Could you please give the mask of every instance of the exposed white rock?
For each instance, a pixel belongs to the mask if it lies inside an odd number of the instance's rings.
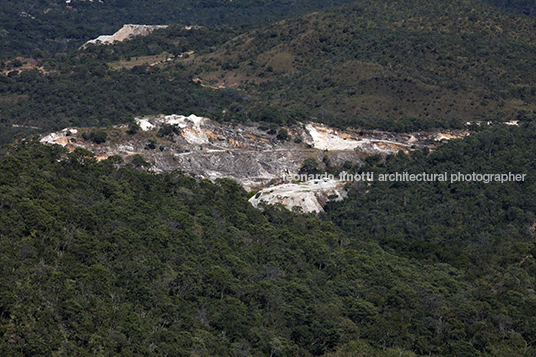
[[[89,44],[112,44],[115,42],[121,42],[129,39],[136,36],[147,36],[152,32],[157,29],[167,28],[169,25],[145,25],[125,24],[122,28],[112,35],[102,35],[95,39],[87,41],[82,47],[84,47]]]
[[[324,178],[322,179],[317,179],[298,184],[294,183],[288,183],[276,186],[266,188],[260,191],[249,200],[254,207],[258,208],[262,203],[271,204],[280,203],[289,209],[296,209],[293,207],[299,207],[305,213],[313,212],[318,213],[324,211],[323,207],[329,200],[330,195],[336,201],[342,200],[347,194],[344,187],[345,182]]]
[[[112,35],[101,35],[95,39],[87,41],[85,45],[90,44],[101,44],[108,43],[109,41],[112,37]]]
[[[442,133],[438,133],[434,139],[436,141],[446,140],[457,139],[465,136],[469,134],[468,133],[456,134]]]
[[[487,122],[479,121],[469,121],[465,123],[466,126],[470,126],[475,125],[479,126],[483,123],[489,126],[490,125],[499,124],[508,125],[513,126],[511,125],[518,126],[519,126],[519,120],[511,120],[507,122],[497,121],[485,121]]]
[[[187,117],[179,115],[172,115],[164,117],[164,122],[173,125],[178,125],[181,130],[182,135],[188,143],[193,144],[209,144],[209,139],[206,133],[206,131],[201,128],[201,124],[211,120],[205,118],[197,116],[193,114]]]
[[[189,144],[196,144],[201,145],[210,143],[205,130],[201,128],[202,123],[210,122],[210,119],[197,116],[193,114],[187,117],[180,115],[173,115],[159,116],[151,119],[143,118],[145,119],[137,118],[135,120],[142,130],[146,131],[151,130],[157,127],[160,127],[165,124],[173,125],[177,125],[181,130],[182,135]]]
[[[305,141],[312,146],[317,149],[324,150],[354,150],[358,146],[359,142],[355,140],[346,140],[342,138],[338,135],[334,129],[325,126],[320,124],[308,123],[305,128],[311,137],[312,137],[312,141],[308,140]]]
[[[12,127],[17,128],[24,128],[37,129],[41,129],[38,127],[34,126],[24,125],[12,124]]]
[[[357,150],[365,152],[378,153],[396,153],[401,150],[406,151],[410,150],[411,144],[402,142],[387,140],[373,140],[366,138],[357,138],[347,133],[342,133],[334,129],[321,124],[313,123],[308,123],[305,127],[307,133],[310,137],[306,137],[305,142],[315,148],[320,150],[337,151],[346,151]]]
[[[414,135],[410,135],[409,140],[408,138],[408,143],[413,143],[418,141],[416,137]]]
[[[70,143],[70,134],[77,134],[78,130],[74,128],[66,128],[58,132],[52,133],[51,133],[47,135],[40,139],[40,142],[44,144],[58,144],[64,146],[65,146]],[[71,133],[68,135],[66,134]]]
[[[151,130],[155,128],[155,127],[156,126],[149,122],[149,119],[145,119],[135,118],[136,123],[139,125],[141,130],[146,131]]]
[[[283,178],[297,174],[306,159],[314,158],[321,165],[342,166],[348,163],[359,166],[363,164],[362,153],[397,153],[400,149],[405,151],[426,147],[433,148],[440,144],[438,133],[422,133],[400,134],[376,131],[367,132],[335,129],[315,123],[285,127],[291,136],[303,138],[302,144],[291,140],[281,140],[258,125],[236,125],[215,122],[207,118],[194,115],[160,115],[135,119],[142,131],[154,131],[135,135],[127,135],[125,125],[116,126],[107,143],[97,144],[78,135],[79,129],[69,128],[44,136],[40,141],[47,144],[60,144],[72,151],[79,147],[94,152],[98,161],[113,155],[119,155],[125,159],[124,165],[130,164],[134,155],[140,155],[151,164],[150,170],[157,172],[168,172],[178,169],[197,179],[229,178],[237,181],[248,191],[283,182]],[[321,179],[299,184],[280,184],[262,190],[250,200],[257,208],[262,200],[269,204],[280,203],[289,208],[298,207],[304,212],[321,212],[329,197],[340,199],[345,196],[344,182]],[[155,135],[164,124],[177,126],[181,133],[162,137]],[[441,135],[448,138],[461,137],[468,133],[444,131]],[[150,138],[157,140],[158,148],[148,149],[147,144]]]

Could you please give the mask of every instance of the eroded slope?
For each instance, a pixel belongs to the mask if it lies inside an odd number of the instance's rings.
[[[312,159],[321,168],[326,166],[362,165],[364,158],[372,154],[392,154],[426,147],[435,148],[443,137],[463,137],[467,132],[395,134],[384,132],[365,132],[354,130],[340,130],[316,123],[309,123],[272,129],[259,124],[243,125],[221,124],[204,117],[175,115],[161,115],[135,119],[140,129],[135,133],[125,126],[108,130],[106,142],[97,144],[89,138],[95,133],[95,129],[68,128],[45,136],[40,141],[47,144],[60,144],[72,150],[79,148],[90,150],[101,160],[113,155],[120,155],[126,164],[141,166],[150,165],[149,170],[157,172],[167,172],[179,169],[198,179],[230,178],[242,184],[247,191],[282,183],[283,178],[302,172],[305,159]],[[325,203],[325,198],[333,193],[317,196],[315,204],[300,205],[282,195],[276,200],[288,206],[301,206],[304,211],[321,211],[317,208]],[[318,188],[325,191],[321,184]]]

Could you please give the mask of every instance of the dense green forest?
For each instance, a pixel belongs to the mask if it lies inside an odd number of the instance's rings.
[[[236,183],[226,179],[198,182],[177,172],[158,175],[133,167],[116,168],[120,156],[97,162],[87,150],[78,149],[71,153],[58,146],[47,147],[31,140],[2,148],[0,166],[0,322],[0,354],[7,356],[160,355],[304,356],[319,355],[346,356],[432,355],[455,356],[503,356],[534,355],[536,316],[534,241],[535,202],[534,157],[536,150],[536,125],[529,124],[521,128],[494,128],[462,140],[455,140],[435,151],[392,156],[383,160],[373,157],[358,171],[389,172],[511,172],[528,174],[527,181],[503,183],[451,182],[372,182],[370,186],[353,183],[347,201],[329,204],[325,215],[297,215],[275,205],[258,212],[247,201],[247,193]]]
[[[3,128],[0,132],[0,142],[10,142],[17,133],[32,133],[52,131],[68,126],[105,126],[132,121],[135,115],[186,113],[195,113],[217,119],[222,116],[222,111],[234,104],[250,101],[248,96],[236,90],[216,90],[203,87],[192,81],[195,74],[178,64],[171,67],[151,66],[145,61],[130,68],[111,69],[108,62],[119,59],[159,54],[163,51],[181,53],[185,49],[203,52],[234,37],[241,30],[204,28],[193,31],[185,31],[180,27],[173,27],[146,39],[140,38],[113,47],[105,46],[92,46],[82,53],[77,50],[57,56],[46,56],[40,59],[44,70],[26,68],[20,71],[11,63],[4,67],[8,72],[0,77],[0,124]],[[176,38],[180,38],[180,46],[176,45]]]
[[[416,0],[308,1],[243,0],[155,1],[0,1],[0,143],[12,143],[0,146],[0,356],[327,356],[451,356],[536,356],[536,86],[536,26],[534,1],[458,1]],[[196,181],[179,171],[155,174],[141,158],[128,165],[118,155],[99,162],[88,150],[40,145],[38,134],[71,126],[102,127],[131,122],[136,115],[197,113],[217,121],[289,124],[314,120],[336,126],[409,132],[420,130],[467,128],[466,121],[490,121],[493,125],[472,125],[473,135],[427,150],[385,156],[363,155],[364,165],[325,166],[328,173],[397,173],[526,173],[525,182],[348,182],[348,198],[327,204],[322,214],[298,214],[278,205],[254,209],[247,200],[252,194],[230,179]],[[112,46],[78,47],[90,38],[115,31],[125,23],[180,24]],[[94,142],[106,140],[105,130],[94,131]],[[345,5],[294,18],[289,17],[340,4]],[[517,118],[520,127],[498,123]],[[183,25],[206,25],[187,31]]]
[[[482,0],[485,2],[493,5],[505,10],[514,12],[519,14],[530,15],[534,15],[536,12],[536,4],[534,1],[526,0]]]

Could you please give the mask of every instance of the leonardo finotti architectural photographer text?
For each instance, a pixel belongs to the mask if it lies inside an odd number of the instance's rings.
[[[370,182],[374,181],[387,182],[385,181],[398,182],[480,182],[486,183],[497,182],[501,183],[510,182],[524,182],[527,174],[505,173],[475,173],[467,174],[459,172],[453,173],[446,172],[440,173],[428,173],[424,172],[415,174],[406,172],[400,172],[385,174],[376,174],[372,172],[364,172],[353,174],[348,173],[343,171],[336,176],[331,174],[305,174],[287,175],[283,176],[283,181],[300,181],[323,180],[337,180],[349,182],[362,181]]]

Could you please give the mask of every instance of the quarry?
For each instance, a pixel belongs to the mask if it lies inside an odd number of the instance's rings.
[[[433,149],[443,140],[465,136],[466,132],[443,132],[402,134],[374,131],[342,130],[311,122],[271,129],[259,123],[239,124],[218,122],[192,114],[188,116],[174,114],[142,117],[134,119],[138,129],[134,134],[128,125],[117,126],[107,132],[107,142],[97,144],[88,138],[88,133],[95,132],[94,128],[68,128],[43,136],[40,142],[51,145],[58,144],[72,150],[82,148],[93,152],[99,161],[113,155],[120,155],[124,161],[123,165],[133,165],[136,157],[142,157],[148,164],[147,170],[157,173],[178,170],[197,179],[230,178],[240,183],[246,191],[257,192],[249,201],[256,207],[261,207],[263,201],[269,204],[280,203],[290,209],[294,207],[301,212],[321,212],[327,201],[344,199],[345,195],[344,181],[319,179],[302,182],[286,182],[283,178],[299,174],[306,159],[313,159],[320,169],[330,166],[363,166],[365,157],[376,154],[385,155],[425,148]]]
[[[112,45],[116,42],[121,42],[132,38],[136,36],[147,36],[155,30],[169,27],[166,25],[145,25],[129,24],[125,24],[124,26],[112,35],[102,35],[92,40],[87,41],[82,47],[83,48],[90,44],[97,44],[95,45],[103,44]]]

